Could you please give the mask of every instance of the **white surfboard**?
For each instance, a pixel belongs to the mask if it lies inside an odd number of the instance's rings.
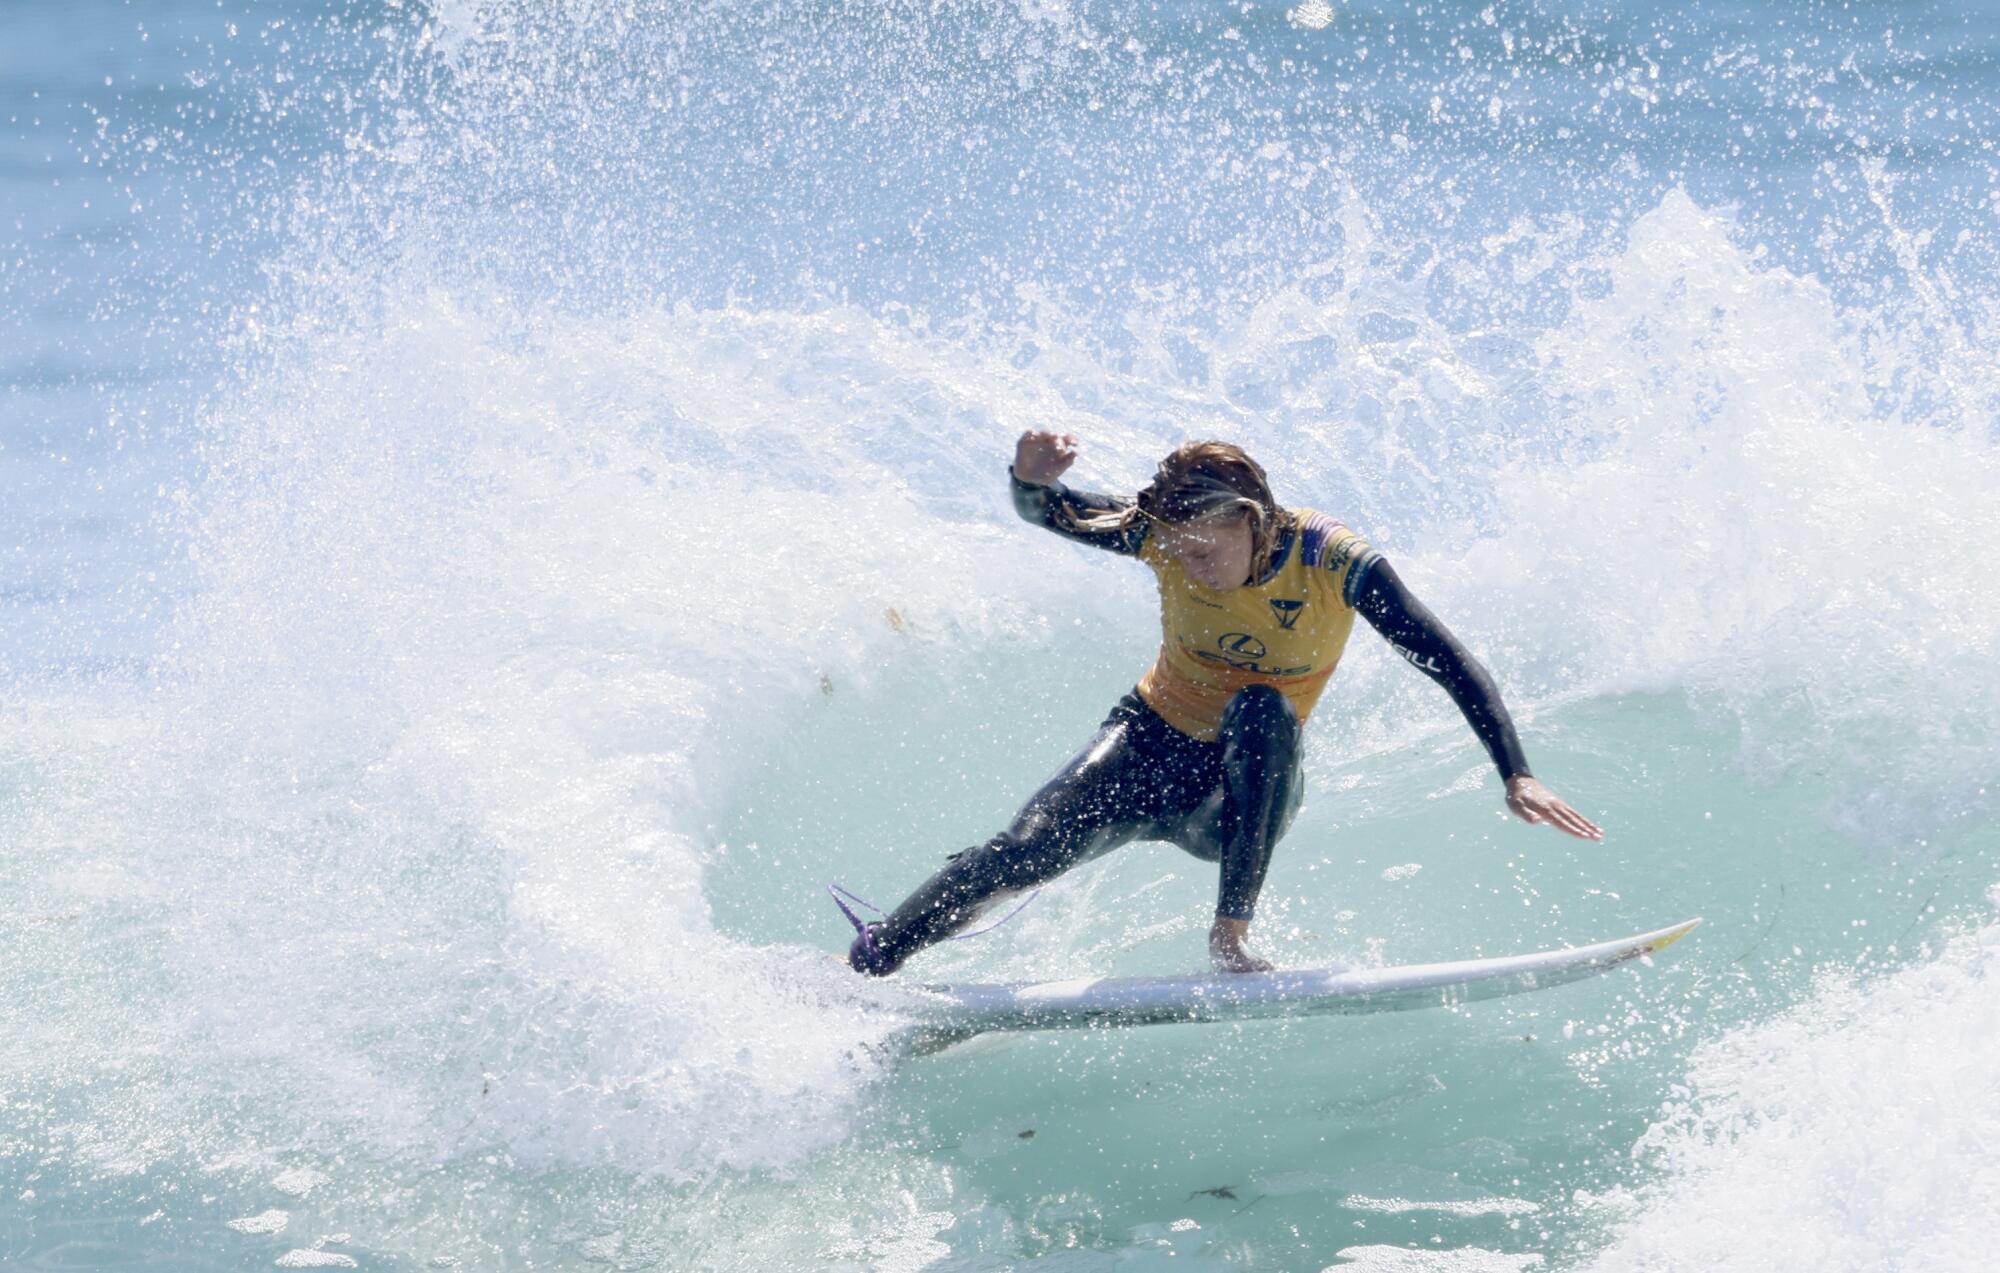
[[[1665,948],[1703,921],[1698,918],[1652,932],[1594,945],[1513,956],[1359,970],[1340,968],[1280,970],[1265,973],[1099,978],[1033,983],[924,986],[916,1005],[922,1032],[941,1039],[960,1039],[988,1031],[1099,1027],[1396,1011],[1461,1004],[1551,987],[1594,975]]]

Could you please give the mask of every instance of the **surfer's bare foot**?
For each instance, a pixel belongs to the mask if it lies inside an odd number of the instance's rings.
[[[1273,970],[1273,965],[1249,952],[1245,946],[1249,925],[1248,921],[1217,916],[1211,928],[1208,941],[1211,962],[1217,971],[1235,973],[1267,972]]]

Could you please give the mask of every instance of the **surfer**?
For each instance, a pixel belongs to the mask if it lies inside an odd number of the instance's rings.
[[[1151,482],[1132,499],[1070,490],[1059,481],[1077,457],[1075,437],[1031,430],[1019,439],[1010,473],[1015,507],[1023,518],[1080,543],[1141,560],[1158,578],[1163,634],[1159,655],[1136,687],[1114,706],[1093,739],[1032,797],[1004,832],[952,858],[885,919],[858,927],[848,960],[857,971],[886,976],[923,947],[953,934],[996,898],[1032,887],[1135,838],[1164,840],[1219,866],[1219,891],[1207,946],[1216,969],[1236,973],[1271,969],[1245,946],[1271,855],[1301,801],[1301,727],[1334,672],[1358,613],[1407,661],[1447,689],[1499,770],[1510,810],[1525,820],[1596,841],[1603,832],[1531,775],[1513,726],[1490,675],[1410,591],[1387,561],[1350,528],[1317,511],[1279,507],[1262,468],[1235,445],[1214,441],[1184,443],[1161,462]]]

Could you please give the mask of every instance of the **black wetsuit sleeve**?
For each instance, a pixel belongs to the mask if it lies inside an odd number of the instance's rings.
[[[1043,485],[1025,483],[1015,476],[1010,465],[1008,472],[1015,509],[1023,519],[1077,542],[1125,555],[1137,555],[1144,541],[1147,527],[1142,518],[1127,527],[1110,530],[1090,530],[1077,525],[1077,518],[1096,513],[1118,512],[1130,507],[1133,502],[1129,499],[1071,490],[1059,482]]]
[[[1506,781],[1516,776],[1531,776],[1516,732],[1490,674],[1421,602],[1412,595],[1388,562],[1378,558],[1368,567],[1356,600],[1356,608],[1402,658],[1447,689]]]

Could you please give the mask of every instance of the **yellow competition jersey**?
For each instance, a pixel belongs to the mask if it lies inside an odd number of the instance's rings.
[[[1340,660],[1355,618],[1354,603],[1367,568],[1380,555],[1348,527],[1312,510],[1294,510],[1294,527],[1285,534],[1278,569],[1262,582],[1220,592],[1195,583],[1171,555],[1148,535],[1138,555],[1158,576],[1164,636],[1158,657],[1137,688],[1142,699],[1167,722],[1188,735],[1210,742],[1218,737],[1222,715],[1231,695],[1251,685],[1270,685],[1288,697],[1302,722],[1309,715]]]

